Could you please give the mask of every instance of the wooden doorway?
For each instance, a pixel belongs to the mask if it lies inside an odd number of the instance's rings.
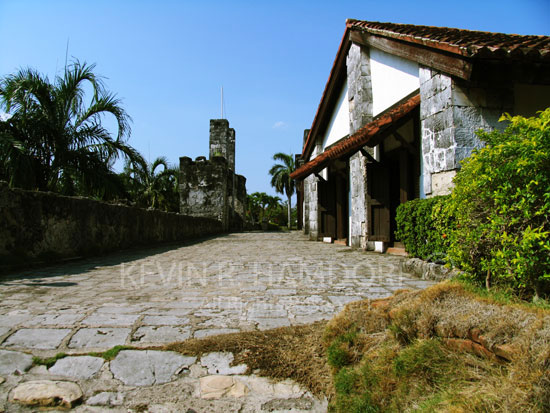
[[[348,204],[349,190],[348,186],[349,176],[348,161],[336,161],[328,167],[327,179],[319,179],[320,233],[321,237],[329,237],[333,240],[339,240],[347,243],[349,228],[349,213]]]
[[[382,140],[378,144],[378,161],[371,156],[370,161],[367,165],[367,199],[368,241],[382,241],[388,243],[395,242],[396,219],[396,210],[400,204],[419,197],[420,181],[420,125],[418,112],[414,111],[411,118],[393,130]]]

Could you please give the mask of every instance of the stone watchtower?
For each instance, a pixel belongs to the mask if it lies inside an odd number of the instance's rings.
[[[242,230],[245,222],[246,204],[246,177],[235,174],[235,130],[229,127],[229,122],[225,119],[212,119],[210,123],[210,137],[209,160],[204,157],[198,157],[194,162],[188,157],[180,157],[180,213],[187,215],[213,218],[222,222],[224,230]]]
[[[210,119],[210,148],[209,159],[211,160],[217,156],[221,156],[225,158],[228,164],[229,169],[235,171],[235,130],[229,127],[229,121],[225,119]]]

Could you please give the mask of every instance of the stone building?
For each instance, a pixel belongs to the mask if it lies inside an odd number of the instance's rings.
[[[497,122],[503,112],[531,116],[550,105],[550,37],[511,35],[444,28],[349,20],[311,129],[306,131],[300,166],[291,176],[298,181],[298,199],[304,231],[314,240],[327,237],[333,240],[344,240],[350,246],[384,251],[394,240],[395,212],[398,205],[408,200],[449,193],[460,162],[482,145],[474,132],[479,129],[505,128],[505,124]]]
[[[235,130],[229,127],[229,122],[225,119],[210,120],[210,140],[209,161],[203,156],[197,157],[194,162],[188,157],[180,157],[180,213],[191,216],[214,218],[222,222],[225,231],[237,231],[242,230],[245,224],[246,204],[247,195],[246,190],[246,177],[235,174]]]

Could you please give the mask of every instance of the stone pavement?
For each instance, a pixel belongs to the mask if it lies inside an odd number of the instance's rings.
[[[423,288],[433,283],[402,274],[400,267],[402,258],[352,250],[348,247],[307,241],[300,232],[288,233],[251,233],[231,234],[184,245],[118,253],[103,257],[78,261],[36,270],[23,271],[0,279],[0,410],[19,411],[21,405],[9,400],[22,398],[18,392],[33,389],[36,394],[48,390],[54,394],[75,383],[82,393],[79,397],[74,388],[66,390],[83,403],[75,411],[103,411],[107,408],[122,411],[292,411],[323,411],[327,405],[290,382],[277,384],[263,378],[243,375],[244,370],[214,369],[208,367],[210,358],[221,357],[222,363],[233,355],[207,355],[198,360],[169,352],[125,350],[110,362],[86,354],[124,345],[140,348],[223,333],[266,329],[330,319],[349,301],[387,296],[402,288]],[[48,370],[43,366],[31,367],[32,355],[43,357],[52,356],[60,352],[76,355],[61,359]]]

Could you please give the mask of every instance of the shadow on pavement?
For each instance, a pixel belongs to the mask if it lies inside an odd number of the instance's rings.
[[[184,247],[202,243],[214,239],[224,239],[231,238],[233,234],[219,234],[178,242],[174,242],[149,246],[142,246],[93,257],[77,257],[69,259],[65,259],[64,262],[50,263],[38,263],[29,267],[10,270],[3,272],[0,269],[0,285],[9,285],[10,281],[26,279],[35,281],[24,284],[30,286],[68,287],[77,283],[63,282],[48,283],[40,281],[46,278],[59,276],[83,274],[99,267],[106,267],[113,266],[141,259]]]

